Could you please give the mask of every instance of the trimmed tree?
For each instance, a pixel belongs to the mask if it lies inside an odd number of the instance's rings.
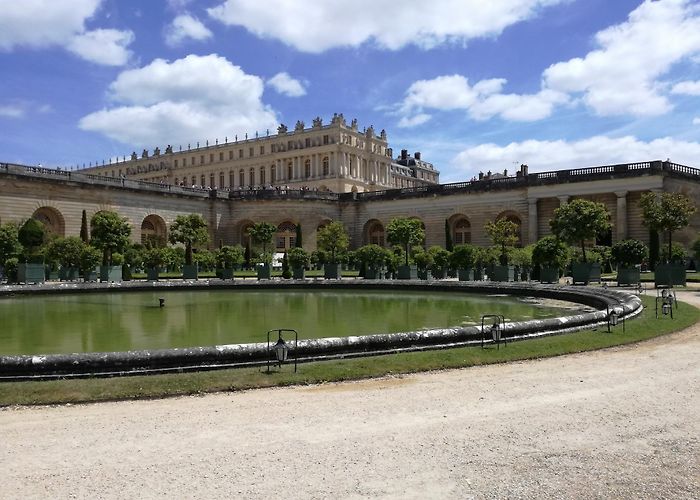
[[[518,240],[518,224],[505,218],[501,218],[493,222],[490,221],[485,224],[485,229],[494,244],[500,246],[500,252],[499,261],[501,265],[508,265],[508,250],[514,246]]]
[[[91,244],[102,251],[102,259],[103,265],[111,265],[113,253],[122,251],[129,243],[129,239],[131,232],[131,228],[126,218],[120,217],[116,212],[110,211],[102,211],[95,214],[91,220]]]
[[[7,223],[0,226],[0,266],[4,266],[6,260],[19,257],[21,254],[23,249],[18,236],[18,227],[12,223]]]
[[[317,244],[320,250],[325,251],[328,255],[329,263],[334,264],[338,263],[343,252],[347,251],[349,244],[349,238],[342,223],[338,221],[334,221],[319,229],[317,236]]]
[[[644,193],[640,200],[639,205],[642,210],[643,223],[653,231],[661,232],[665,231],[668,235],[668,256],[672,255],[672,233],[689,225],[691,215],[695,213],[696,208],[692,201],[684,195],[679,193],[662,193],[659,197],[654,193]]]
[[[24,256],[26,262],[30,262],[34,257],[38,257],[40,247],[44,244],[46,237],[46,231],[44,225],[35,219],[31,218],[24,222],[18,231],[18,238],[24,250],[25,255]]]
[[[87,217],[86,210],[82,210],[82,214],[80,234],[80,238],[85,244],[89,244],[89,230]]]
[[[450,252],[452,252],[454,246],[449,222],[446,218],[445,223],[445,241],[446,239],[445,249]]]
[[[261,259],[262,263],[269,264],[273,258],[268,252],[268,246],[271,245],[273,237],[277,230],[276,226],[267,222],[260,222],[252,225],[247,231],[253,242],[254,243],[262,248]]]
[[[180,243],[185,245],[185,265],[192,265],[193,261],[193,245],[203,245],[209,243],[209,234],[206,221],[200,214],[178,215],[170,229],[169,239],[172,244]]]
[[[550,222],[550,226],[554,235],[569,245],[579,244],[582,252],[582,262],[587,262],[585,241],[593,239],[599,234],[606,232],[611,226],[609,219],[609,214],[604,204],[584,199],[576,199],[554,210],[554,217]]]
[[[302,229],[301,224],[297,224],[296,227],[295,247],[298,248],[302,248],[303,244],[302,243]]]
[[[400,245],[405,253],[405,265],[409,266],[409,259],[410,251],[413,246],[422,244],[425,238],[425,232],[419,219],[411,218],[393,218],[386,227],[387,239],[392,245]]]

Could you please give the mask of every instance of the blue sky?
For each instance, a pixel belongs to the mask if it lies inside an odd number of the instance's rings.
[[[300,2],[296,0],[0,0],[0,161],[57,166],[89,164],[168,144],[177,147],[274,130],[279,123],[311,122],[318,114],[327,122],[335,111],[358,120],[360,127],[385,128],[393,150],[419,151],[441,171],[442,182],[464,180],[481,171],[511,169],[525,162],[534,171],[666,158],[700,168],[700,2],[685,0],[431,0],[373,0]]]

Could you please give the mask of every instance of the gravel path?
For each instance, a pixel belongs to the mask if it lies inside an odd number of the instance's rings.
[[[56,407],[14,408],[0,411],[0,498],[206,498],[217,497],[368,498],[700,498],[700,324],[685,331],[638,345],[543,360],[349,383],[232,393],[174,399]],[[679,299],[700,303],[699,292],[686,292]]]

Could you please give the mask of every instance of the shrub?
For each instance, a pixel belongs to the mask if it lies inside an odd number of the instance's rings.
[[[641,241],[633,239],[627,239],[616,243],[611,248],[611,253],[613,261],[620,267],[627,268],[641,264],[649,257],[649,248]]]
[[[288,254],[288,258],[290,265],[294,268],[305,268],[311,265],[311,255],[307,251],[300,247],[296,247],[289,250]]]
[[[432,270],[437,273],[441,273],[447,270],[449,266],[450,258],[450,252],[439,246],[433,246],[428,249],[428,253],[431,255],[433,262],[431,266]]]
[[[565,243],[554,236],[546,236],[541,239],[534,245],[532,255],[532,262],[540,267],[555,268],[561,269],[566,266],[570,258],[570,252],[569,248]]]
[[[462,244],[455,246],[450,258],[452,268],[457,269],[465,269],[474,267],[477,257],[477,247],[469,244]]]
[[[238,245],[236,246],[223,246],[214,252],[214,255],[217,267],[221,269],[231,269],[242,264],[244,261],[244,250],[242,246]]]

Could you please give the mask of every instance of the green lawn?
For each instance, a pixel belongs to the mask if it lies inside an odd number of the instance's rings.
[[[144,398],[155,398],[223,391],[235,391],[255,388],[340,381],[452,368],[457,368],[553,356],[602,348],[641,341],[683,329],[700,320],[700,309],[681,302],[673,318],[654,319],[654,297],[642,296],[646,308],[636,319],[627,321],[625,334],[620,323],[611,334],[605,328],[583,331],[571,334],[513,343],[499,349],[472,347],[399,354],[353,359],[300,364],[298,373],[293,373],[292,366],[286,365],[281,371],[268,374],[261,368],[232,369],[178,374],[33,382],[0,382],[0,406],[89,402]]]

